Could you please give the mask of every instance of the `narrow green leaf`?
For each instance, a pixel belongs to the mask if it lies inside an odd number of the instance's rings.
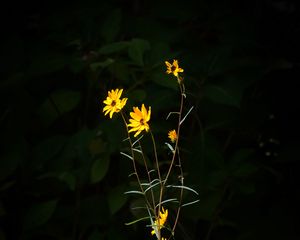
[[[178,203],[179,202],[177,198],[173,198],[171,199],[167,199],[156,205],[157,208],[160,204],[161,205],[164,204],[168,202],[177,202]]]
[[[197,200],[183,204],[181,207],[183,207],[194,204],[200,201],[199,199]]]
[[[120,154],[132,160],[133,160],[133,157],[123,152],[120,152]]]
[[[144,193],[140,191],[137,191],[134,190],[130,191],[124,192],[124,194],[135,194],[144,195]]]
[[[166,186],[167,188],[171,187],[172,188],[180,188],[191,191],[192,192],[196,194],[197,195],[199,195],[198,192],[197,192],[193,189],[185,186],[177,185],[170,185]]]
[[[129,225],[131,225],[144,220],[149,219],[149,216],[141,218],[140,218],[131,222],[127,223],[124,224],[128,226]]]

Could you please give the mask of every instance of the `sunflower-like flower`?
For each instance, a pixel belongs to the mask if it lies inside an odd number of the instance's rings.
[[[178,60],[173,60],[173,63],[172,64],[167,61],[165,61],[166,67],[167,65],[167,69],[166,73],[168,74],[172,74],[171,73],[176,77],[178,78],[178,73],[183,72],[184,72],[184,69],[180,68],[178,64]]]
[[[147,133],[150,128],[148,122],[150,120],[151,112],[151,108],[150,106],[148,112],[144,104],[142,104],[141,110],[137,107],[133,107],[133,112],[130,112],[131,119],[128,120],[131,122],[127,126],[132,128],[128,131],[131,132],[136,132],[134,136],[135,137],[139,135],[143,130],[146,130]]]
[[[168,209],[165,210],[162,206],[162,211],[160,211],[158,218],[154,221],[154,225],[152,226],[153,230],[151,232],[152,235],[156,234],[156,231],[157,233],[159,228],[159,230],[163,228],[167,220],[168,214]]]
[[[123,91],[123,89],[117,89],[109,91],[108,90],[108,95],[106,99],[102,102],[107,105],[103,108],[104,115],[106,115],[109,113],[110,118],[112,118],[113,114],[118,112],[126,105],[127,99],[127,98],[120,99]]]
[[[172,130],[168,132],[168,136],[172,143],[174,143],[177,139],[177,135],[176,130]]]

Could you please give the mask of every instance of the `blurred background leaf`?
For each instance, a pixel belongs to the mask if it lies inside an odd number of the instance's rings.
[[[185,184],[199,192],[199,202],[183,208],[176,232],[176,239],[288,239],[298,239],[296,210],[299,200],[299,156],[299,108],[298,104],[299,54],[299,4],[294,1],[240,1],[232,0],[171,2],[165,1],[77,1],[72,4],[55,0],[36,4],[6,2],[1,15],[3,36],[1,45],[0,84],[0,239],[49,239],[53,240],[106,239],[145,239],[150,237],[147,221],[130,226],[123,225],[148,213],[131,208],[143,205],[141,200],[122,194],[137,187],[134,178],[128,176],[132,171],[131,161],[120,155],[120,151],[128,151],[126,131],[119,113],[110,119],[102,115],[103,102],[109,89],[122,88],[128,101],[124,111],[127,116],[132,107],[144,104],[153,108],[150,124],[157,141],[158,154],[163,166],[169,159],[166,146],[167,132],[176,125],[176,114],[165,121],[168,113],[178,110],[178,84],[172,75],[166,74],[165,61],[179,60],[179,64],[184,70],[183,74],[186,91],[184,113],[194,107],[183,125],[180,142]],[[150,138],[146,133],[142,140],[147,161],[152,167],[153,155]],[[184,192],[184,202],[196,200],[189,192]],[[138,167],[143,172],[141,155],[137,155]],[[170,203],[170,223],[174,222],[173,207]],[[178,174],[175,170],[170,178],[178,183]]]

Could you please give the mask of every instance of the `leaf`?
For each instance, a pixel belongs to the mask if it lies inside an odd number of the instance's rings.
[[[99,50],[99,54],[110,54],[119,52],[125,49],[129,46],[129,43],[125,41],[120,41],[122,42],[116,42],[102,46]]]
[[[70,189],[70,190],[74,191],[75,190],[76,180],[75,176],[69,172],[64,172],[60,174],[59,174],[58,178],[63,182],[65,182],[68,186]]]
[[[205,96],[213,101],[217,103],[222,104],[228,105],[236,107],[240,107],[240,97],[235,95],[232,93],[227,89],[221,86],[214,85],[212,84],[208,84],[210,85],[206,85],[203,90]]]
[[[57,200],[52,200],[50,201],[49,201],[32,206],[27,212],[27,214],[24,221],[24,228],[28,230],[31,229],[35,228],[44,224],[50,219],[55,209],[57,204]]]
[[[103,179],[107,172],[108,171],[110,158],[107,156],[104,157],[99,159],[96,159],[93,164],[91,169],[91,173],[90,177],[91,183],[95,183],[100,181]]]
[[[125,204],[127,200],[127,196],[125,194],[124,196],[125,185],[119,185],[111,190],[108,195],[108,202],[111,214],[114,214],[122,208]]]
[[[236,169],[234,170],[233,175],[237,177],[246,177],[256,172],[259,169],[256,166],[250,163],[246,163],[241,165]]]
[[[200,201],[199,199],[191,202],[185,203],[181,206],[183,207],[191,205],[196,203]]]
[[[172,188],[180,188],[186,190],[188,190],[196,194],[197,195],[199,195],[198,192],[193,189],[186,186],[178,185],[169,185],[165,187],[167,187],[167,188],[171,187]]]
[[[72,110],[77,106],[80,101],[81,97],[80,93],[78,91],[66,90],[59,90],[54,92],[53,92],[38,109],[38,113],[39,115],[46,125],[49,125],[54,121],[62,114],[68,112]]]
[[[160,69],[156,70],[158,71],[154,71],[150,77],[151,80],[152,78],[154,82],[161,86],[162,86],[166,87],[170,89],[177,90],[178,88],[178,83],[176,79],[172,75],[168,74],[166,74],[164,70]]]
[[[79,92],[78,91],[66,90],[58,90],[51,94],[52,101],[53,101],[60,112],[61,113],[68,112],[72,110],[76,107],[80,100],[81,96]]]
[[[234,175],[232,176],[240,177],[244,177],[248,176],[252,174],[258,170],[257,166],[255,166],[251,161],[250,163],[251,158],[249,158],[253,155],[254,151],[253,149],[249,148],[242,148],[244,149],[240,149],[234,153],[230,160],[229,165],[229,171]]]
[[[144,193],[140,191],[133,190],[131,191],[124,192],[124,194],[133,194],[144,195]]]
[[[132,72],[129,65],[123,61],[115,61],[114,63],[108,66],[108,69],[112,75],[114,75],[116,78],[128,83],[128,82],[132,83]]]
[[[142,66],[144,65],[144,61],[143,58],[145,51],[149,50],[150,49],[150,45],[148,41],[141,39],[132,39],[130,43],[130,45],[128,49],[128,54],[129,56],[137,65]]]
[[[115,62],[115,60],[111,58],[107,58],[105,61],[99,62],[95,62],[91,64],[90,65],[91,70],[95,71],[99,68],[104,68]]]
[[[151,219],[148,215],[147,217],[143,217],[130,222],[129,223],[125,223],[126,226],[128,226],[136,223],[142,221],[149,219]]]

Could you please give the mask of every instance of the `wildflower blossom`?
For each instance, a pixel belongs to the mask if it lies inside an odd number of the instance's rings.
[[[161,210],[158,217],[154,222],[154,225],[152,226],[153,230],[151,232],[152,235],[156,234],[156,233],[158,230],[159,227],[159,230],[164,227],[165,224],[168,216],[168,209],[164,210],[166,209],[162,208],[162,212]]]
[[[173,63],[172,64],[167,61],[165,61],[166,67],[167,65],[167,69],[166,73],[168,74],[172,74],[171,73],[176,77],[178,77],[178,73],[181,72],[185,71],[183,70],[185,69],[180,68],[178,64],[178,60],[173,60]]]
[[[143,103],[141,109],[141,110],[137,107],[133,107],[133,112],[130,113],[131,119],[129,119],[130,123],[129,125],[127,126],[132,128],[128,131],[131,132],[136,132],[134,136],[135,137],[139,135],[143,130],[146,130],[147,133],[150,128],[148,122],[150,120],[151,112],[151,108],[150,106],[148,112],[146,108]]]
[[[118,112],[126,105],[127,99],[127,98],[120,99],[123,91],[123,89],[117,89],[109,91],[108,90],[108,95],[106,99],[102,102],[107,105],[103,108],[103,113],[104,111],[106,116],[109,113],[110,118],[112,118],[113,114]]]
[[[176,130],[171,130],[170,132],[169,130],[168,136],[172,143],[174,143],[177,139],[177,135]]]

